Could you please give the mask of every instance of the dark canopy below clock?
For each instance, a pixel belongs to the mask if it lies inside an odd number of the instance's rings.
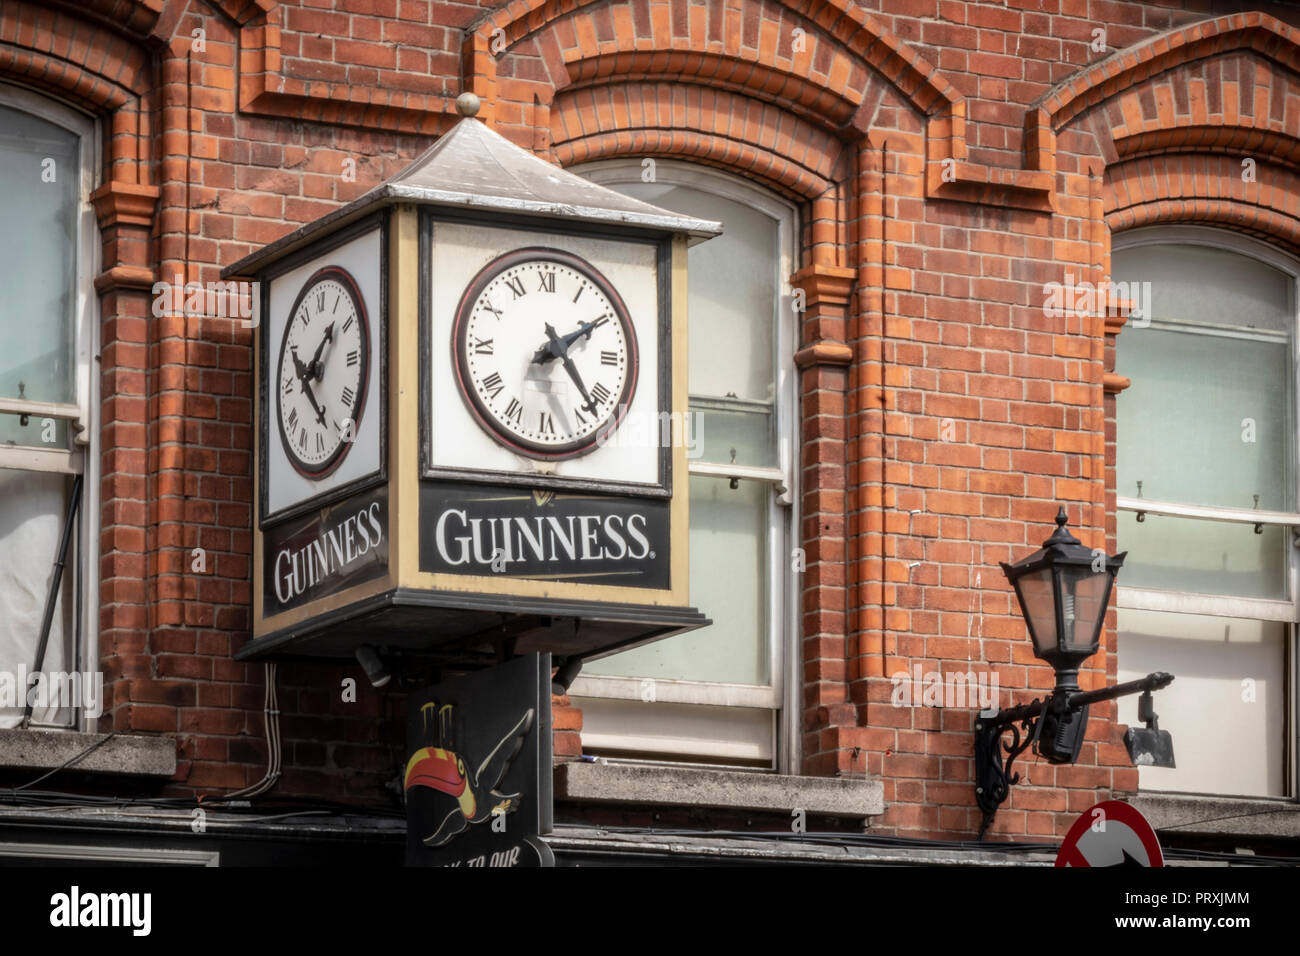
[[[485,666],[504,658],[533,651],[593,659],[706,626],[712,622],[696,609],[566,599],[538,598],[396,588],[316,617],[310,621],[251,640],[234,655],[237,660],[304,657],[351,657],[360,644],[373,644],[384,654],[408,654],[413,658],[469,669]]]
[[[620,226],[663,233],[686,233],[694,243],[722,234],[722,223],[684,216],[624,195],[554,165],[509,141],[475,118],[465,117],[404,170],[350,203],[256,251],[223,270],[223,278],[252,275],[274,261],[377,208],[398,203],[411,203]]]

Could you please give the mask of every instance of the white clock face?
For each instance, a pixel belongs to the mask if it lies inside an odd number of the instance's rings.
[[[300,291],[289,314],[279,355],[276,385],[279,432],[290,462],[298,472],[314,480],[331,474],[343,460],[355,438],[367,397],[370,340],[368,318],[355,280],[342,268],[328,266],[311,276]]]
[[[592,451],[617,426],[632,400],[638,373],[636,338],[625,305],[615,289],[591,264],[576,256],[553,249],[527,247],[500,257],[484,268],[467,287],[453,326],[452,346],[460,389],[481,425],[499,442],[526,456],[543,459],[569,458]]]

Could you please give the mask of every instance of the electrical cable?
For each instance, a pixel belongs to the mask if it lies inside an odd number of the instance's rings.
[[[205,798],[202,802],[211,803],[223,802],[237,799],[254,797],[266,792],[276,784],[281,774],[281,745],[279,719],[278,696],[276,686],[276,663],[268,662],[265,666],[264,723],[267,745],[267,769],[262,779],[257,783],[230,793]]]

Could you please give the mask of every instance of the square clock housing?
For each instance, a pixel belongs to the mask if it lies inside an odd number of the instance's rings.
[[[223,271],[223,277],[252,277],[262,284],[255,356],[258,431],[253,539],[253,633],[236,658],[292,656],[349,657],[366,644],[382,655],[409,655],[468,670],[531,652],[594,658],[706,625],[709,618],[689,603],[689,498],[682,418],[687,414],[686,313],[687,247],[721,232],[721,224],[678,215],[611,190],[549,164],[467,115],[406,169],[358,199],[252,253]]]

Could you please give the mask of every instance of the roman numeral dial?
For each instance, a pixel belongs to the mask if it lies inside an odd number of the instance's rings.
[[[453,336],[454,360],[461,391],[480,425],[502,444],[524,456],[545,459],[560,459],[593,452],[623,417],[632,401],[638,373],[636,334],[624,302],[607,278],[585,259],[557,250],[531,247],[506,254],[488,265],[471,281],[456,317]]]
[[[368,320],[358,286],[350,274],[339,267],[327,267],[312,275],[299,292],[287,322],[278,360],[276,403],[281,441],[292,466],[303,475],[317,480],[335,471],[355,439],[367,398],[371,347]]]

